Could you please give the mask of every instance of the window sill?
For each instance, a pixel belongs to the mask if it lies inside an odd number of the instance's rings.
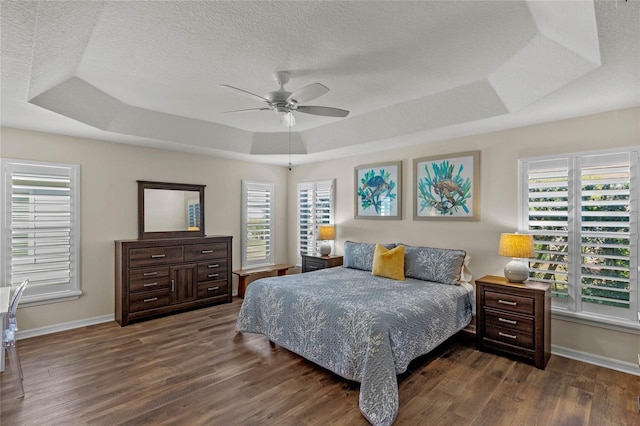
[[[606,318],[596,315],[572,312],[555,308],[552,308],[552,318],[564,321],[613,330],[621,332],[640,335],[640,323],[636,321],[628,320],[629,321]]]
[[[82,295],[82,291],[71,291],[58,294],[49,294],[37,295],[29,297],[22,297],[19,304],[20,307],[29,307],[43,305],[53,303],[64,302],[78,299]]]

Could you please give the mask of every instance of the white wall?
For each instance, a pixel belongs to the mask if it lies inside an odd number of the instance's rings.
[[[284,168],[115,143],[6,128],[1,128],[0,154],[6,158],[81,164],[81,284],[83,295],[78,300],[19,308],[18,317],[21,331],[106,315],[114,313],[114,239],[137,239],[137,180],[199,184],[205,184],[205,235],[233,235],[233,269],[240,269],[240,242],[241,179],[275,182],[276,211],[286,212],[286,183],[288,171]],[[275,241],[275,261],[283,264],[287,257],[286,238]],[[276,232],[286,235],[287,231],[286,213],[276,216]],[[238,286],[234,278],[234,293]]]
[[[335,253],[342,254],[344,240],[371,242],[402,242],[407,244],[465,249],[472,258],[470,268],[475,278],[489,274],[502,275],[504,266],[508,260],[497,255],[499,233],[516,231],[518,226],[517,185],[518,159],[529,157],[640,145],[640,108],[635,108],[573,119],[454,139],[395,149],[384,152],[367,153],[365,148],[361,155],[307,165],[295,166],[288,183],[289,194],[295,194],[296,183],[336,178],[336,230]],[[443,221],[413,221],[413,159],[468,151],[481,150],[480,183],[480,222]],[[354,167],[365,164],[392,161],[403,161],[403,220],[354,220]],[[552,344],[636,364],[640,349],[640,335],[613,331],[553,319],[552,324]],[[289,222],[289,262],[295,262],[297,232],[295,223]],[[289,216],[296,217],[296,201],[293,195],[289,197]]]
[[[488,274],[501,275],[506,259],[497,256],[499,233],[517,230],[517,159],[527,157],[640,145],[640,107],[556,122],[390,150],[386,152],[368,153],[363,149],[362,155],[295,167],[291,173],[284,168],[85,139],[5,128],[1,128],[0,153],[2,157],[81,164],[82,202],[82,297],[73,301],[19,309],[21,331],[114,313],[114,240],[137,238],[137,180],[206,184],[206,235],[233,235],[233,269],[240,267],[240,235],[241,179],[272,181],[276,184],[276,212],[287,212],[277,215],[276,231],[280,236],[275,242],[275,262],[295,264],[297,247],[296,202],[296,184],[302,182],[335,178],[337,183],[336,210],[337,237],[335,252],[342,253],[344,240],[398,242],[410,244],[465,249],[472,257],[471,269],[476,278]],[[481,150],[480,222],[412,221],[412,158]],[[362,164],[403,160],[403,220],[392,221],[358,220],[353,219],[354,197],[354,167]],[[640,345],[640,335],[556,320],[552,321],[552,344],[629,363],[636,363]]]

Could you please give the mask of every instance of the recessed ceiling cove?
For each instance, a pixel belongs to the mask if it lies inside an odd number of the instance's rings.
[[[312,103],[321,107],[338,107],[350,112],[346,118],[295,113],[295,155],[320,159],[393,140],[460,127],[462,133],[474,132],[469,123],[496,122],[498,117],[518,117],[518,123],[544,121],[544,113],[536,106],[606,65],[601,47],[609,47],[597,25],[624,25],[623,38],[640,34],[625,10],[620,13],[611,6],[586,1],[380,2],[193,2],[171,1],[130,2],[2,1],[2,108],[9,111],[2,125],[29,129],[25,113],[40,118],[40,130],[269,162],[264,156],[289,154],[288,132],[276,115],[262,112],[260,100],[242,97],[220,85],[231,85],[265,98],[278,87],[271,76],[278,71],[289,71],[288,92],[319,82],[331,89]],[[637,17],[638,5],[620,4],[618,8],[634,8]],[[228,114],[231,110],[255,109],[241,114]],[[513,127],[516,122],[506,122],[502,127]]]

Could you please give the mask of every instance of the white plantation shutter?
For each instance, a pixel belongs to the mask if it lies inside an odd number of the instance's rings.
[[[638,310],[637,298],[631,299],[632,283],[637,296],[638,280],[637,268],[638,214],[637,204],[638,182],[636,175],[634,182],[636,200],[632,200],[631,161],[631,152],[578,158],[577,163],[580,167],[580,197],[576,200],[580,205],[581,218],[580,239],[580,260],[578,264],[580,272],[582,311],[618,316],[617,311],[624,310],[628,312],[627,318],[632,319]],[[632,165],[637,176],[637,156]],[[635,212],[634,220],[631,220],[632,205]]]
[[[569,288],[568,272],[569,264],[569,227],[568,223],[569,197],[569,187],[568,164],[567,159],[560,159],[527,163],[527,209],[528,215],[527,219],[528,227],[527,233],[532,234],[534,239],[535,259],[530,262],[530,276],[536,280],[551,284],[552,295],[560,300],[556,303],[571,303],[571,295]]]
[[[621,152],[570,156],[562,158],[521,161],[523,179],[526,183],[522,192],[528,194],[523,199],[526,214],[524,230],[534,236],[535,258],[530,260],[530,276],[535,280],[551,282],[554,308],[560,308],[602,318],[637,321],[639,305],[638,282],[638,241],[639,237],[638,204],[639,181],[638,176],[638,150]]]
[[[39,301],[60,298],[76,297],[80,295],[79,274],[80,229],[79,212],[80,206],[79,193],[79,165],[50,164],[13,160],[3,160],[3,245],[4,253],[2,267],[5,284],[16,288],[24,279],[29,279],[29,284],[22,297],[22,302]]]
[[[267,182],[255,182],[242,180],[243,201],[242,216],[242,268],[254,267],[268,265],[273,265],[273,220],[274,184]]]
[[[318,227],[325,224],[333,224],[334,214],[334,196],[335,180],[325,180],[327,181],[309,182],[298,184],[298,231],[299,253],[303,254],[314,255],[317,251],[319,242],[316,238]],[[298,264],[302,263],[300,255],[297,260]]]

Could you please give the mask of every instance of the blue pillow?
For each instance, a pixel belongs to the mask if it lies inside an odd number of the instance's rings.
[[[456,285],[461,283],[461,275],[466,254],[464,250],[425,247],[405,246],[405,276],[422,280]]]
[[[373,260],[376,244],[370,243],[362,243],[349,241],[345,241],[344,246],[344,253],[343,266],[350,268],[370,271],[372,270]],[[388,249],[392,249],[396,247],[396,243],[383,244],[383,246]]]

